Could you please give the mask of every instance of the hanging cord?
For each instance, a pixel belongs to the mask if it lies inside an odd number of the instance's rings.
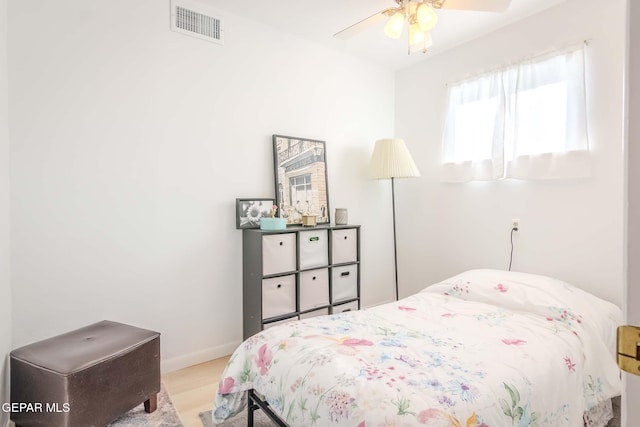
[[[511,247],[510,252],[510,256],[509,267],[508,271],[511,271],[512,264],[513,258],[513,249],[514,251],[513,236],[514,232],[518,230],[518,228],[517,227],[513,227],[511,230],[510,237]]]

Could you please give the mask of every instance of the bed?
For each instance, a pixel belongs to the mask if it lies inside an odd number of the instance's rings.
[[[622,311],[613,304],[557,279],[530,274],[492,270],[472,270],[427,287],[419,293],[396,302],[364,310],[300,320],[262,331],[243,342],[232,355],[220,382],[212,413],[214,422],[221,422],[243,411],[249,401],[252,414],[258,403],[274,413],[281,425],[300,426],[465,426],[470,427],[533,426],[605,426],[611,416],[611,398],[621,394],[621,379],[614,357],[616,327],[622,323]]]

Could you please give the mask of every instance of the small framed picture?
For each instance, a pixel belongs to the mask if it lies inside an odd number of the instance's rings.
[[[238,198],[236,201],[236,229],[259,228],[260,224],[260,217],[272,217],[272,210],[275,205],[276,200],[273,198]]]

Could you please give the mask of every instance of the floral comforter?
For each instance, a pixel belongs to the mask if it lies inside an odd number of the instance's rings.
[[[584,412],[621,392],[620,376],[614,358],[616,328],[623,318],[618,307],[563,282],[543,276],[491,270],[473,270],[446,280],[400,301],[365,310],[303,320],[268,329],[246,340],[233,354],[223,375],[213,409],[213,421],[220,422],[242,411],[246,404],[246,391],[253,387],[290,426],[465,426],[469,427],[536,426],[582,426]]]

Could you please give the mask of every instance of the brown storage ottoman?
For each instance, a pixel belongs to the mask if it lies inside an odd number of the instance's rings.
[[[74,427],[104,426],[122,414],[144,402],[146,412],[153,412],[157,405],[157,394],[160,390],[160,333],[110,321],[103,321],[16,349],[10,353],[12,420],[17,426]]]

